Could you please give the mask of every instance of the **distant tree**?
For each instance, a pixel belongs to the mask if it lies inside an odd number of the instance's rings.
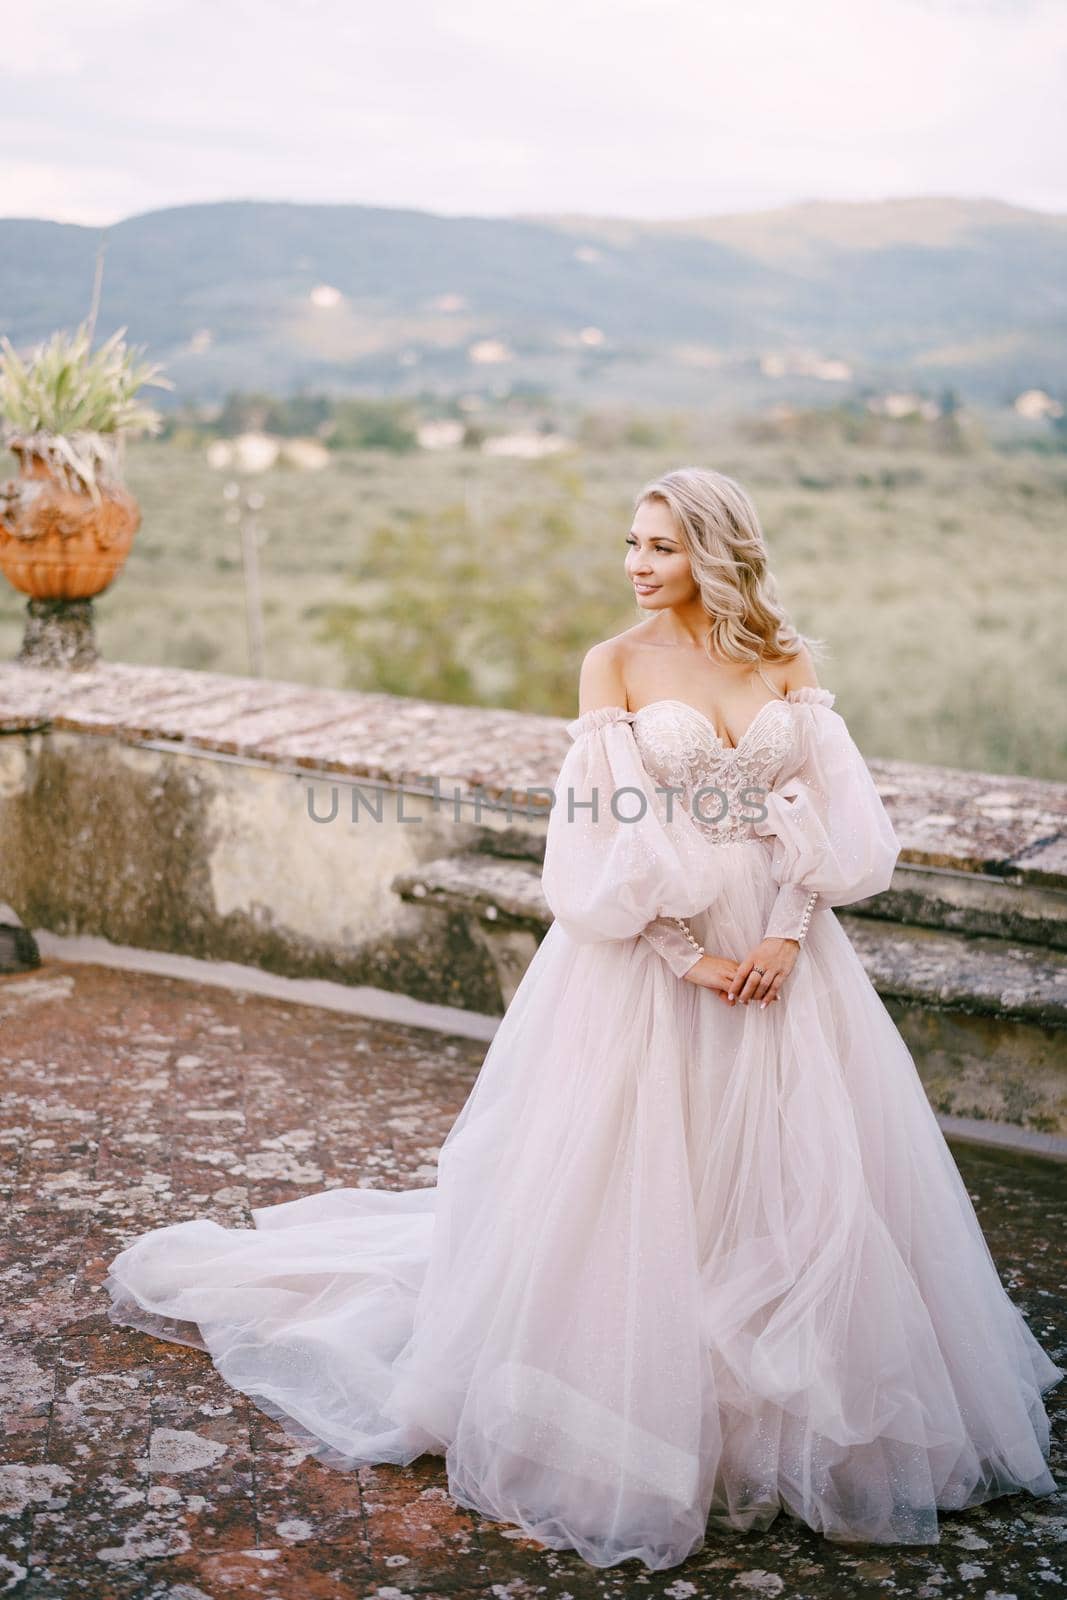
[[[605,621],[605,595],[619,588],[615,550],[607,541],[577,561],[582,546],[582,517],[568,502],[580,499],[585,487],[567,467],[560,477],[549,467],[546,483],[572,490],[565,501],[550,495],[484,520],[464,504],[445,504],[431,516],[421,514],[374,529],[350,577],[353,595],[318,607],[319,637],[342,656],[346,686],[450,702],[542,710],[548,705],[566,709],[573,701],[575,660]],[[624,601],[607,623],[623,624],[632,617]]]
[[[273,396],[264,392],[229,391],[225,396],[221,410],[215,424],[215,432],[224,437],[232,437],[245,432],[264,430],[268,418],[276,402]]]
[[[398,453],[407,453],[418,448],[415,420],[407,403],[400,401],[383,401],[353,398],[336,401],[333,414],[334,427],[329,438],[330,447],[337,449],[382,449]]]
[[[1060,415],[1049,418],[1053,447],[1058,452],[1067,450],[1067,396],[1061,395],[1057,398],[1064,409]]]
[[[932,440],[936,449],[947,454],[966,453],[967,445],[960,419],[962,405],[956,390],[950,385],[942,390],[938,401],[940,413],[933,423],[931,431]]]
[[[266,431],[286,436],[307,436],[323,432],[325,425],[333,421],[334,403],[328,395],[299,393],[273,403],[266,422]]]

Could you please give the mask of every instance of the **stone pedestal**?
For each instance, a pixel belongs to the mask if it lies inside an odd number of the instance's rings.
[[[0,974],[20,973],[41,967],[41,960],[37,944],[30,930],[13,924],[0,923]]]
[[[92,668],[100,660],[94,631],[92,599],[60,600],[30,598],[27,604],[28,621],[17,661],[21,665],[54,669],[78,670]]]

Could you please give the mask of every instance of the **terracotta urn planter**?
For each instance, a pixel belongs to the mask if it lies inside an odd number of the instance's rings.
[[[86,489],[72,489],[51,472],[47,463],[22,448],[16,438],[7,445],[19,462],[19,476],[0,485],[0,570],[15,588],[38,600],[84,600],[102,593],[121,570],[142,520],[138,501],[119,483],[99,481],[96,498]]]

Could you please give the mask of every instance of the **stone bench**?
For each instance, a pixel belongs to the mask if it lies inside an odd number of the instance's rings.
[[[879,898],[880,914],[836,911],[881,995],[974,1015],[996,1016],[1067,1028],[1067,952],[1001,938],[931,929],[886,919],[887,894]],[[538,863],[470,852],[428,862],[415,871],[398,874],[392,888],[405,900],[468,915],[490,934],[524,930],[542,937],[553,919],[541,889]]]
[[[1004,938],[890,920],[885,911],[915,898],[929,917],[938,903],[934,892],[919,893],[917,886],[895,888],[868,905],[880,911],[836,911],[872,982],[912,1051],[935,1109],[956,1121],[1010,1123],[1053,1136],[1067,1125],[1067,951]],[[509,1002],[552,918],[541,891],[538,862],[469,852],[432,861],[394,878],[393,889],[405,900],[465,917],[470,934],[493,960],[502,994]],[[951,894],[947,904],[955,915],[959,898]],[[957,1124],[956,1133],[978,1132]],[[1045,1143],[1050,1154],[1057,1148],[1054,1140]]]

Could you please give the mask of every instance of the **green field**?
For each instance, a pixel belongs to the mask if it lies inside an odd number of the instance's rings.
[[[708,423],[653,446],[600,444],[537,462],[459,452],[343,451],[320,473],[278,467],[245,482],[263,497],[261,559],[269,677],[573,716],[580,660],[586,647],[639,619],[621,567],[633,493],[659,470],[690,462],[714,466],[740,479],[757,501],[784,600],[799,628],[828,642],[820,673],[865,753],[986,771],[1067,779],[1067,659],[1063,647],[1066,456],[994,451],[978,439],[962,451],[937,451],[928,441],[848,444],[839,438],[769,439],[741,422]],[[249,670],[238,528],[226,521],[225,474],[209,468],[200,442],[131,443],[127,477],[145,516],[125,570],[97,603],[98,640],[105,658],[243,674]],[[25,600],[3,583],[0,587],[0,652],[9,660],[20,641]]]

